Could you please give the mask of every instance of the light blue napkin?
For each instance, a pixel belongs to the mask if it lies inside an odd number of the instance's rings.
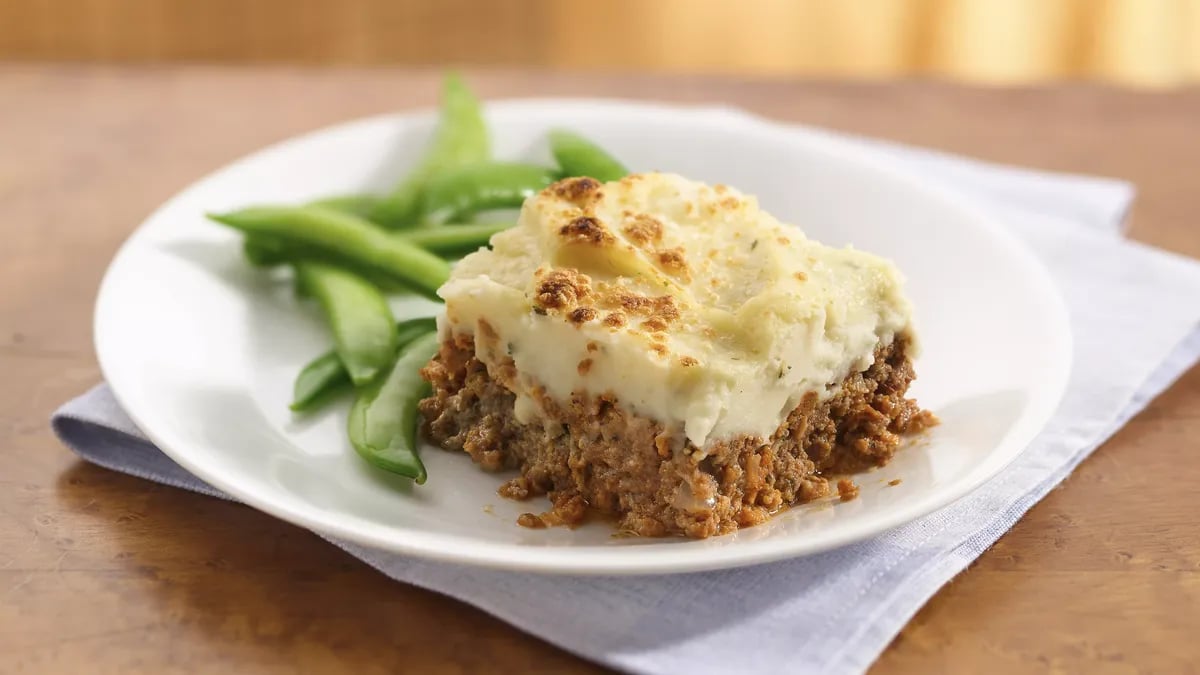
[[[1026,171],[858,138],[886,160],[962,192],[1010,226],[1049,268],[1069,306],[1077,356],[1068,391],[1053,421],[1010,467],[972,494],[938,512],[871,540],[817,556],[742,569],[672,576],[619,578],[553,577],[461,567],[400,556],[339,541],[330,541],[392,578],[456,597],[573,653],[622,670],[643,673],[720,673],[741,672],[858,673],[866,670],[921,605],[994,542],[1081,461],[1195,362],[1200,352],[1200,263],[1122,240],[1121,227],[1134,190],[1128,184],[1110,180]],[[180,468],[142,437],[103,384],[60,408],[52,423],[63,442],[88,461],[140,477],[212,495],[223,496]]]

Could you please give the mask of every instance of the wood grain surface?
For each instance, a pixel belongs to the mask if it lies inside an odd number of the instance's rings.
[[[0,66],[0,545],[0,672],[363,672],[587,672],[599,669],[461,603],[388,580],[309,533],[244,507],[163,487],[80,463],[51,436],[46,422],[54,407],[100,380],[91,344],[91,310],[98,282],[116,247],[157,204],[200,176],[261,145],[346,118],[429,104],[436,98],[435,71]],[[918,613],[877,664],[877,673],[1042,672],[1195,672],[1200,654],[1200,459],[1200,370],[1193,370],[1085,462],[1074,475]],[[970,89],[931,83],[872,85],[499,71],[472,74],[482,95],[603,95],[733,103],[770,116],[917,143],[1006,162],[1121,177],[1138,183],[1140,195],[1132,216],[1133,238],[1200,257],[1200,90],[1147,95],[1085,86],[1020,90]]]

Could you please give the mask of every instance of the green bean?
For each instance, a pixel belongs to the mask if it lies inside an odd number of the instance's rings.
[[[354,268],[398,281],[430,297],[436,298],[436,291],[449,277],[449,265],[439,257],[409,242],[392,235],[361,218],[324,207],[301,206],[297,207],[253,207],[223,214],[207,214],[210,219],[237,229],[249,235],[278,240],[289,246],[320,253]]]
[[[438,336],[436,332],[430,332],[414,341],[403,351],[387,377],[361,390],[351,408],[348,421],[348,435],[355,450],[366,462],[378,468],[412,478],[418,484],[424,484],[427,475],[425,467],[416,452],[416,439],[418,423],[417,403],[430,391],[429,384],[421,378],[419,371],[438,351]]]
[[[533,165],[517,163],[494,162],[473,164],[437,173],[427,181],[422,202],[422,221],[428,224],[443,224],[467,219],[479,212],[492,209],[519,207],[527,197],[536,193],[554,181],[555,175],[552,171]]]
[[[613,157],[593,142],[573,132],[559,129],[549,132],[549,142],[552,153],[566,177],[587,176],[602,182],[617,180],[629,174],[629,170]]]
[[[294,383],[293,401],[289,406],[291,410],[298,412],[308,412],[316,409],[334,397],[338,393],[349,389],[352,383],[350,377],[335,350],[329,350],[312,360],[301,370]],[[415,339],[436,329],[436,321],[431,317],[421,317],[397,322],[397,349],[402,350]]]
[[[451,73],[444,80],[438,125],[433,140],[415,169],[402,181],[372,210],[370,219],[389,229],[417,225],[421,197],[426,180],[435,173],[460,166],[487,160],[490,154],[490,142],[480,104],[460,76]]]
[[[313,206],[324,207],[361,217],[369,220],[371,215],[384,199],[382,196],[369,193],[359,193],[353,194],[337,195],[316,200],[308,203]]]
[[[304,261],[295,265],[298,280],[301,286],[316,299],[322,308],[334,337],[335,351],[355,384],[362,385],[369,382],[390,365],[395,355],[397,339],[396,323],[385,297],[377,287],[353,273],[323,263]]]

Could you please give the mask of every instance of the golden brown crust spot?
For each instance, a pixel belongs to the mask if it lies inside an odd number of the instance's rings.
[[[693,367],[699,365],[699,361],[695,358],[691,356],[682,356],[679,360],[680,365],[684,367]]]
[[[604,318],[603,323],[610,328],[619,328],[624,326],[627,322],[625,315],[620,312],[611,312]]]
[[[670,274],[681,278],[686,281],[690,281],[690,272],[685,257],[683,248],[675,248],[663,250],[658,253],[658,260],[661,267]]]
[[[602,284],[598,289],[597,294],[599,303],[606,308],[619,309],[628,314],[645,318],[658,318],[669,324],[681,318],[679,308],[674,297],[667,295],[651,297],[631,292],[610,284]]]
[[[536,290],[535,309],[550,310],[568,312],[592,297],[591,281],[588,276],[580,273],[576,270],[568,268],[558,268],[546,273],[539,283]]]
[[[659,318],[652,318],[644,321],[640,324],[642,329],[652,333],[661,333],[666,331],[668,327],[665,321]]]
[[[887,484],[888,486],[893,487],[898,485],[902,483],[902,479],[897,478],[897,479],[890,480]]]
[[[598,316],[598,312],[594,309],[590,307],[579,307],[571,312],[568,317],[571,322],[575,324],[580,324],[595,320]]]
[[[808,277],[806,273],[802,271],[794,273],[795,278],[800,281],[807,281]]]
[[[602,196],[600,192],[601,184],[593,178],[587,177],[576,177],[561,180],[548,187],[547,191],[554,195],[578,206],[582,206],[591,200],[595,200]]]
[[[660,357],[666,357],[669,353],[669,351],[665,344],[655,342],[650,345],[650,350]]]
[[[600,346],[594,341],[589,341],[586,345],[587,352],[591,353],[599,351]]]
[[[738,197],[731,195],[723,197],[718,203],[721,207],[727,209],[737,209],[742,205],[742,201]]]
[[[786,237],[782,236],[778,237],[778,243],[785,246],[790,245],[791,241],[790,239]]]
[[[647,214],[632,214],[626,210],[625,215],[631,221],[623,227],[623,231],[630,240],[642,247],[648,247],[660,241],[663,235],[663,226],[660,221]]]
[[[593,360],[590,358],[586,358],[577,363],[577,371],[580,376],[585,376],[589,373],[591,368],[593,364]]]
[[[561,237],[572,243],[605,246],[613,243],[615,238],[598,219],[590,216],[580,216],[558,230]]]
[[[608,304],[620,307],[626,311],[635,315],[645,313],[651,302],[650,298],[645,296],[634,293],[622,292],[602,297],[602,301]]]

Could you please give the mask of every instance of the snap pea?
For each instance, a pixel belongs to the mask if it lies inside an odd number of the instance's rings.
[[[490,142],[480,103],[458,74],[449,74],[444,78],[438,125],[431,143],[415,169],[402,181],[372,210],[370,219],[388,228],[411,226],[418,221],[421,194],[426,180],[435,173],[459,166],[487,160],[490,154]]]
[[[448,225],[444,227],[415,229],[397,233],[396,236],[429,251],[442,255],[451,255],[472,251],[488,244],[492,236],[513,226],[511,222],[501,223],[480,223]]]
[[[473,251],[488,244],[492,236],[513,226],[511,222],[452,224],[444,227],[415,229],[397,232],[393,236],[433,253],[444,256],[452,256]],[[245,243],[246,255],[255,265],[265,267],[283,264],[296,259],[321,259],[319,251],[296,246],[288,246],[276,240],[259,236],[248,236]],[[385,291],[390,287],[381,279],[365,274],[371,280]],[[361,270],[364,274],[370,270]]]
[[[254,266],[268,268],[308,260],[330,264],[352,271],[373,284],[386,293],[403,293],[410,287],[400,282],[392,275],[381,273],[372,268],[350,262],[346,259],[321,248],[301,245],[283,241],[278,238],[260,234],[247,234],[243,243],[243,254]],[[297,282],[296,293],[303,298],[307,292]]]
[[[397,237],[354,215],[319,206],[265,206],[248,208],[223,214],[207,214],[210,219],[237,229],[251,236],[277,240],[290,247],[318,252],[355,268],[400,282],[430,297],[436,297],[436,290],[448,279],[450,268],[446,261],[412,243]]]
[[[560,129],[549,131],[550,148],[565,177],[587,176],[602,182],[617,180],[629,174],[628,169],[617,160],[593,142],[574,132]]]
[[[518,207],[528,198],[556,180],[554,172],[534,165],[505,162],[489,162],[473,164],[442,172],[430,177],[425,186],[421,209],[423,222],[430,224],[443,224],[467,219],[479,212],[492,209]]]
[[[424,466],[416,452],[417,418],[417,404],[430,390],[429,384],[420,377],[419,371],[438,351],[438,336],[434,331],[415,340],[402,352],[388,376],[360,390],[351,408],[348,421],[348,435],[355,450],[366,462],[378,468],[412,478],[418,484],[424,484],[427,474]]]
[[[243,242],[243,255],[249,263],[257,267],[271,267],[289,262],[288,252],[275,241],[259,237],[246,236]]]
[[[289,407],[293,412],[306,412],[319,408],[321,403],[332,399],[335,393],[349,388],[352,383],[346,370],[335,350],[329,350],[306,364],[297,376],[293,388],[293,400]]]
[[[293,401],[289,406],[291,410],[298,412],[308,412],[316,409],[323,403],[332,399],[336,393],[349,389],[352,383],[350,377],[335,350],[329,350],[309,362],[298,375],[294,384]],[[436,329],[436,321],[431,317],[423,317],[397,322],[397,349],[402,350],[416,338]]]
[[[382,196],[369,193],[359,193],[353,194],[337,195],[316,200],[308,203],[313,206],[324,207],[361,217],[369,220],[372,213],[384,199]]]
[[[395,354],[397,339],[396,322],[382,292],[369,282],[351,272],[319,262],[305,261],[295,264],[298,282],[303,289],[317,299],[332,331],[337,354],[355,385],[362,385],[369,382],[390,365]]]
[[[253,265],[259,267],[270,267],[287,263],[291,258],[287,247],[277,240],[272,240],[259,236],[246,236],[243,246],[244,257]],[[361,217],[366,219],[374,207],[383,199],[379,196],[367,193],[335,195],[307,203],[313,206],[323,207]]]

